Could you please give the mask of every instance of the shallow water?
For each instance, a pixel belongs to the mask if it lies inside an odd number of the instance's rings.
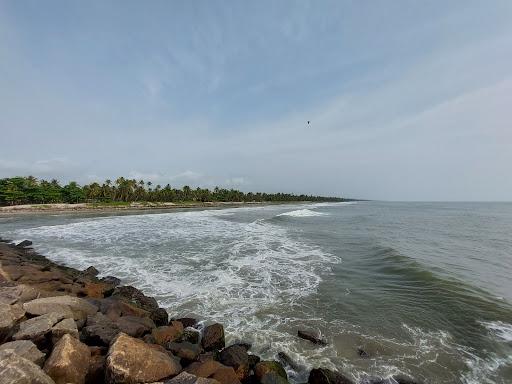
[[[359,378],[405,373],[429,383],[512,383],[512,203],[399,203],[359,202],[326,204],[289,205],[194,211],[176,211],[163,213],[38,215],[0,218],[0,236],[18,240],[31,239],[37,250],[55,260],[81,269],[93,264],[105,275],[114,275],[156,297],[172,316],[192,316],[221,322],[225,325],[229,341],[241,340],[253,343],[253,352],[272,359],[280,351],[286,351],[300,367],[289,374],[294,382],[306,381],[308,369],[315,365],[336,368]],[[296,337],[298,328],[318,329],[330,343],[325,347],[318,347]],[[358,347],[369,353],[370,358],[359,358]]]

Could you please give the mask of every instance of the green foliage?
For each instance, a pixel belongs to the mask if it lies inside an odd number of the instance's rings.
[[[131,202],[264,202],[309,201],[346,201],[341,198],[304,195],[298,195],[283,193],[256,193],[250,192],[246,193],[233,189],[226,189],[217,187],[212,190],[199,188],[193,189],[189,186],[185,186],[181,189],[172,188],[168,183],[164,188],[160,185],[153,186],[151,182],[146,183],[142,180],[127,179],[120,177],[113,182],[107,179],[102,185],[96,182],[82,186],[73,181],[62,187],[57,180],[38,180],[32,176],[26,177],[16,177],[0,179],[0,205],[38,204],[59,203],[81,203],[85,202],[107,204],[126,204]]]

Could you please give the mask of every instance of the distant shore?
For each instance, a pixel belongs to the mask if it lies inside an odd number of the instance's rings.
[[[22,214],[45,213],[52,214],[82,212],[106,212],[152,210],[192,209],[197,208],[242,207],[253,206],[274,205],[314,203],[309,201],[287,201],[283,202],[189,202],[181,203],[159,202],[142,202],[120,203],[88,203],[68,204],[64,203],[52,204],[33,204],[6,206],[0,206],[0,216],[6,216]]]

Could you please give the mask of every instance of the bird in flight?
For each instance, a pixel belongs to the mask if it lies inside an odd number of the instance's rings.
[[[310,123],[310,121],[307,121],[308,126]]]

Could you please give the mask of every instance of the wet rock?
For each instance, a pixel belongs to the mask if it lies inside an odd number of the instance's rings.
[[[274,372],[268,372],[261,378],[260,383],[263,384],[288,384],[288,380],[284,378],[280,375]]]
[[[109,350],[106,362],[106,382],[110,384],[133,383],[147,383],[154,382],[178,374],[181,370],[181,365],[167,354],[152,348],[141,340],[133,338],[121,332],[113,341]]]
[[[174,343],[176,342],[170,342],[166,344],[165,348],[173,353],[173,355],[178,356],[178,357],[189,361],[193,361],[197,359],[202,350],[197,344],[193,344],[188,342]]]
[[[19,331],[13,335],[13,340],[33,340],[37,344],[40,338],[42,338],[50,331],[54,324],[55,324],[63,318],[61,314],[50,313],[44,315],[38,316],[20,323]]]
[[[77,339],[66,333],[58,342],[55,346],[50,356],[44,366],[44,371],[54,380],[56,384],[64,384],[69,383],[84,384],[86,375],[89,369],[90,357],[90,351],[88,347]]]
[[[200,339],[200,332],[197,330],[190,328],[186,329],[185,329],[180,339],[180,341],[186,341],[194,344],[198,344]]]
[[[105,373],[105,368],[106,356],[100,355],[93,355],[90,360],[87,374],[85,380],[85,384],[99,384],[104,383]]]
[[[235,371],[232,367],[222,366],[222,365],[212,374],[211,378],[221,383],[222,384],[241,384],[241,383]]]
[[[342,374],[338,372],[332,371],[328,369],[319,368],[317,369],[311,369],[308,380],[308,384],[355,384],[352,380]]]
[[[116,287],[121,284],[121,280],[119,278],[112,276],[106,276],[100,279],[100,281],[104,283],[108,284],[114,287]]]
[[[251,370],[255,368],[256,364],[258,364],[260,361],[261,360],[259,356],[251,354],[248,354],[248,359],[249,367]]]
[[[135,316],[123,316],[118,319],[116,323],[121,331],[133,337],[140,338],[145,334],[150,332],[156,327],[153,321],[149,318],[143,318]]]
[[[187,372],[200,377],[209,377],[222,366],[219,362],[211,359],[208,359],[203,361],[190,364],[185,370]]]
[[[64,319],[52,327],[51,331],[52,341],[54,345],[59,341],[61,337],[67,334],[79,340],[79,334],[77,326],[73,319],[68,318]]]
[[[285,370],[279,362],[275,361],[262,361],[255,365],[254,372],[255,376],[257,377],[259,381],[269,372],[273,372],[287,380],[288,379],[287,374]]]
[[[90,345],[109,346],[111,341],[116,337],[120,330],[117,324],[101,313],[97,313],[93,316],[88,316],[86,325],[81,332],[81,340]]]
[[[312,332],[299,330],[298,333],[298,337],[312,342],[319,345],[327,345],[327,342],[320,336]]]
[[[362,358],[369,358],[370,356],[366,351],[361,348],[358,348],[357,351],[358,355]]]
[[[299,365],[293,361],[293,359],[288,355],[284,352],[279,352],[278,355],[279,360],[285,365],[289,366],[292,369],[296,371],[299,369]]]
[[[219,350],[225,348],[225,342],[224,329],[221,324],[215,323],[217,324],[210,325],[205,328],[203,332],[203,336],[201,341],[203,348],[207,351]]]
[[[93,266],[89,266],[88,268],[83,271],[83,274],[94,277],[98,275],[99,273],[99,271]]]
[[[184,328],[191,327],[193,328],[197,326],[198,322],[197,319],[185,317],[184,318],[180,318],[175,320],[181,322]]]
[[[146,296],[139,290],[131,286],[121,286],[115,288],[111,296],[121,298],[126,301],[135,305],[138,307],[147,311],[150,313],[150,318],[154,321],[157,326],[162,326],[167,325],[168,321],[168,314],[163,308],[159,308],[157,303],[155,299],[151,297]]]
[[[233,367],[239,380],[242,380],[248,376],[249,372],[249,361],[247,351],[243,346],[239,345],[234,345],[223,349],[220,353],[220,362],[227,366]]]
[[[157,344],[164,346],[169,342],[173,342],[179,339],[183,332],[183,325],[179,322],[173,321],[167,326],[161,326],[153,329],[152,334]]]
[[[10,342],[0,345],[0,351],[12,352],[40,366],[44,363],[45,354],[41,352],[33,342],[29,340],[19,340]]]
[[[216,380],[199,377],[196,376],[186,372],[181,372],[181,373],[172,379],[165,382],[165,384],[220,384]]]
[[[22,248],[31,246],[33,244],[32,241],[26,240],[24,240],[22,241],[15,246],[19,247],[23,247]]]
[[[238,342],[233,344],[234,345],[242,347],[247,352],[252,348],[252,344],[244,342]]]
[[[0,351],[0,376],[2,384],[56,384],[40,367],[31,361],[11,351]]]

